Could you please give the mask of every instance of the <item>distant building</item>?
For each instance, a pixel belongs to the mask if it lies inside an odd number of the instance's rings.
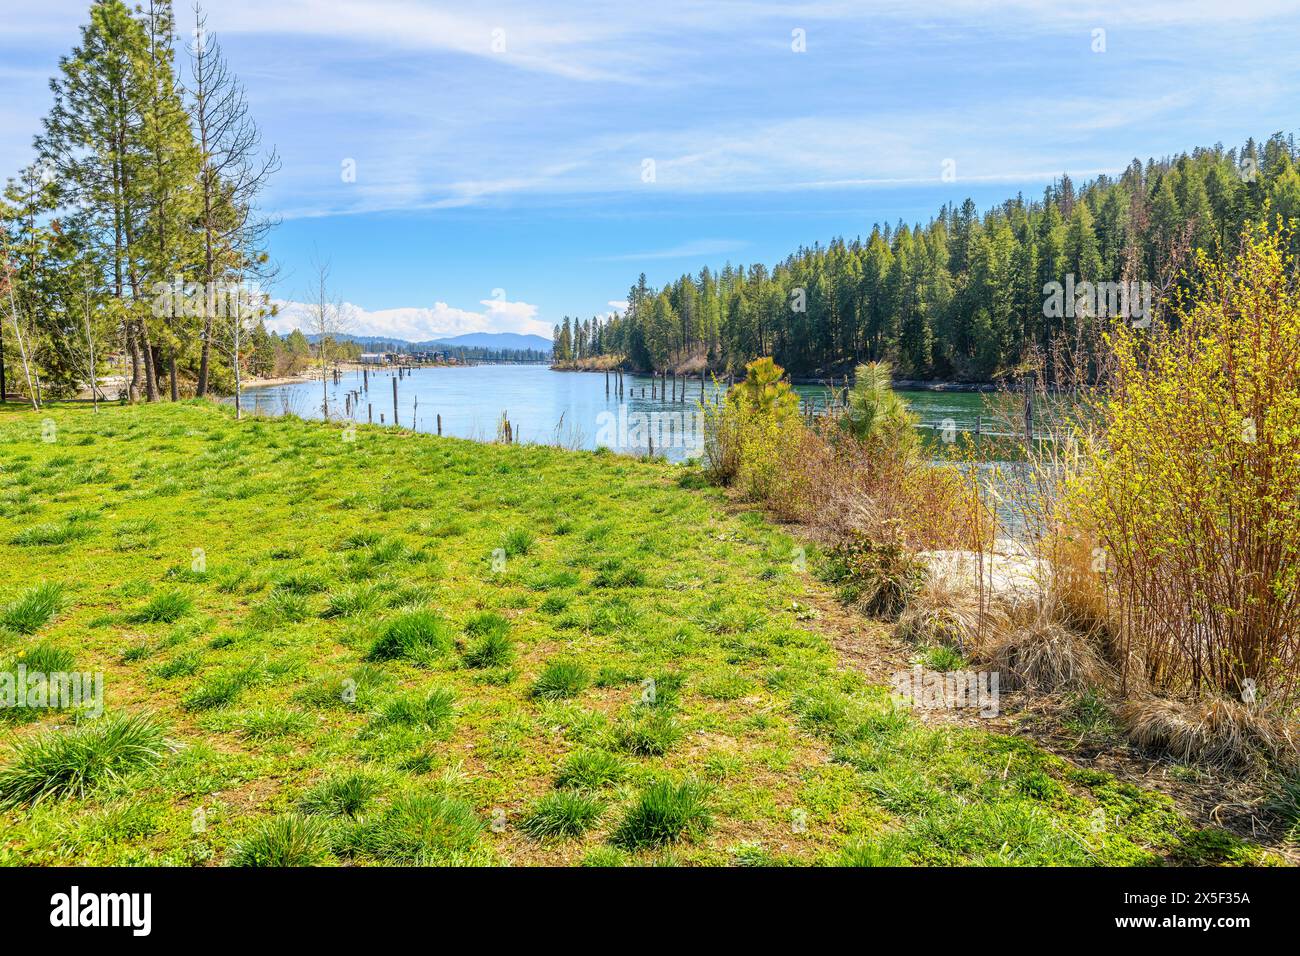
[[[389,364],[389,359],[386,353],[362,353],[359,360],[362,364],[369,365],[385,365]]]

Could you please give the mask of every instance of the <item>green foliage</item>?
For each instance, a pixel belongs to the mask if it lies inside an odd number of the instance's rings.
[[[1097,408],[1100,431],[1090,450],[1091,468],[1075,486],[1073,505],[1101,544],[1105,577],[1120,627],[1118,659],[1137,667],[1154,689],[1181,696],[1209,691],[1240,700],[1247,687],[1268,688],[1269,702],[1281,712],[1300,695],[1300,601],[1300,362],[1300,284],[1289,248],[1293,234],[1257,228],[1244,235],[1241,255],[1230,265],[1200,260],[1201,281],[1179,312],[1177,325],[1143,330],[1119,324],[1111,336],[1117,364],[1114,385]]]
[[[866,613],[893,621],[902,613],[910,596],[916,592],[924,581],[924,569],[902,544],[876,542],[863,535],[855,534],[845,538],[830,549],[821,572],[827,580],[840,586],[842,599],[861,607]]]
[[[906,402],[893,391],[890,367],[887,361],[859,364],[855,372],[854,383],[847,395],[847,411],[838,419],[840,427],[859,441],[871,447],[887,449],[894,454],[914,453],[920,444],[915,431],[916,416],[909,411]]]

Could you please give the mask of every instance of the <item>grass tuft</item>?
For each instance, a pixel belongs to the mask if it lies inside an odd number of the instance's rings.
[[[702,833],[712,825],[712,817],[707,804],[708,789],[690,780],[676,785],[668,781],[659,781],[647,788],[629,809],[612,836],[613,843],[630,850],[660,846],[677,840],[686,835]]]
[[[561,790],[547,794],[538,800],[520,825],[520,829],[531,836],[541,839],[571,838],[580,836],[597,823],[605,810],[603,802],[592,796],[572,791]]]
[[[571,698],[576,696],[589,686],[591,679],[590,674],[586,667],[575,661],[553,661],[545,667],[532,686],[531,695],[539,699],[556,700]]]
[[[275,817],[262,823],[233,849],[230,862],[232,866],[249,867],[303,867],[319,865],[329,858],[329,832],[325,823],[318,818],[293,814],[287,814]]]
[[[21,635],[31,635],[54,619],[65,605],[65,589],[60,583],[46,582],[30,588],[14,601],[0,609],[0,626]]]
[[[163,726],[150,714],[141,713],[136,715],[116,714],[67,730],[51,730],[15,744],[11,758],[0,770],[0,809],[35,804],[48,799],[83,796],[96,786],[125,774],[158,763],[168,748]]]
[[[387,621],[367,654],[367,660],[382,661],[405,659],[417,663],[426,663],[450,650],[454,644],[450,627],[439,615],[425,608],[400,613]]]

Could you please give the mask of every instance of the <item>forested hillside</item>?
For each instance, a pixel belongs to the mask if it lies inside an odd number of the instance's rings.
[[[903,377],[987,380],[1019,364],[1029,353],[1059,337],[1087,333],[1088,316],[1046,315],[1044,287],[1052,282],[1147,282],[1160,294],[1192,260],[1195,249],[1233,251],[1243,223],[1263,217],[1300,217],[1300,174],[1294,137],[1276,134],[1261,146],[1251,139],[1240,150],[1217,146],[1143,164],[1136,159],[1118,178],[1104,176],[1077,188],[1066,175],[1034,202],[1019,195],[980,215],[972,201],[944,208],[926,225],[877,225],[867,237],[802,248],[772,268],[759,264],[686,275],[658,290],[648,286],[644,274],[629,292],[627,313],[608,320],[566,320],[556,327],[556,361],[561,364],[600,355],[622,355],[637,369],[663,369],[703,357],[712,369],[737,369],[756,356],[769,355],[794,374],[844,373],[855,361],[887,359]]]

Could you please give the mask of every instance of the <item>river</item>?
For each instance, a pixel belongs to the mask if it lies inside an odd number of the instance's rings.
[[[676,401],[660,393],[661,384],[647,376],[624,375],[622,398],[617,393],[615,376],[610,376],[608,393],[604,373],[555,371],[544,365],[482,365],[411,368],[398,377],[396,368],[385,367],[343,372],[337,384],[331,380],[323,393],[320,380],[245,389],[243,407],[261,415],[293,414],[306,418],[322,418],[327,394],[330,419],[392,425],[394,417],[393,381],[397,382],[396,417],[400,426],[434,434],[440,427],[444,435],[479,440],[500,438],[503,418],[509,421],[514,442],[552,444],[589,450],[602,445],[621,452],[656,451],[674,462],[700,456],[702,435],[698,405],[702,394],[698,377],[687,383],[683,402],[679,382]],[[957,392],[901,391],[915,413],[934,429],[949,425],[959,431],[973,430],[986,412],[984,398],[978,394]],[[803,400],[824,408],[830,393],[825,386],[796,385]],[[715,400],[719,389],[709,380],[703,389],[705,401]]]

